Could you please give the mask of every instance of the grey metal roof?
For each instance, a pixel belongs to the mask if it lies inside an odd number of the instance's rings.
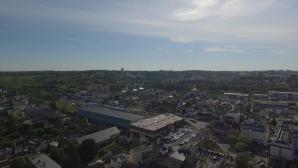
[[[39,154],[37,155],[36,155],[29,157],[29,159],[33,165],[37,168],[61,168],[61,166],[59,165],[53,160],[45,154]]]
[[[96,142],[94,143],[99,143],[103,142],[120,134],[120,130],[116,127],[110,127],[112,128],[108,128],[104,130],[100,131],[90,134],[84,136],[77,139],[77,141],[79,144],[83,141],[87,139],[92,139]]]
[[[123,111],[122,111],[115,109],[105,107],[95,106],[89,106],[78,109],[81,111],[85,111],[99,114],[107,116],[111,116],[112,117],[124,119],[130,121],[137,121],[144,118],[142,115],[140,115]]]
[[[130,124],[133,126],[147,130],[152,131],[156,131],[165,127],[169,125],[183,120],[183,118],[175,115],[173,114],[165,113],[167,114],[162,114],[145,119],[137,121],[137,122]]]

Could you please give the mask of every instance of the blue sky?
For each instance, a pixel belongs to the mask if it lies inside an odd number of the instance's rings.
[[[285,69],[298,70],[298,1],[294,0],[180,0],[160,0],[156,1],[140,0],[50,0],[0,0],[0,71],[37,70],[78,70],[101,69],[118,69],[122,67],[129,70],[227,70],[256,70]]]

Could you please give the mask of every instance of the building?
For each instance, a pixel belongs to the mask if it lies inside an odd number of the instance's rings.
[[[268,99],[268,94],[253,94],[253,99],[256,100],[267,101]]]
[[[128,166],[128,156],[125,154],[118,154],[120,155],[113,156],[111,160],[111,167],[114,168],[127,168]]]
[[[275,111],[286,111],[290,108],[289,107],[287,102],[283,102],[267,101],[262,101],[254,100],[253,102],[253,106],[254,110],[259,111],[264,111],[268,110]]]
[[[190,168],[196,167],[199,157],[200,157],[198,152],[198,148],[195,147],[191,145],[192,146],[189,146],[185,148],[180,150],[182,154],[183,153],[185,157],[185,166],[183,167]]]
[[[240,121],[240,112],[232,111],[228,111],[230,112],[227,112],[225,116],[226,118],[230,118],[233,122],[239,123]]]
[[[50,120],[54,120],[60,117],[62,117],[62,114],[59,112],[52,109],[48,106],[29,106],[25,108],[23,112],[25,118],[31,120],[32,123],[39,123],[44,122]]]
[[[109,108],[105,107],[97,106],[86,106],[88,107],[79,108],[78,111],[79,115],[95,122],[112,125],[124,128],[128,128],[130,124],[144,118],[143,116],[131,113],[118,109]]]
[[[105,168],[105,163],[101,160],[97,160],[88,164],[88,168]]]
[[[159,161],[158,160],[157,166],[153,166],[155,167],[162,168],[182,168],[180,167],[184,166],[185,157],[183,153],[180,153],[177,151],[175,152],[169,156]]]
[[[105,129],[101,131],[100,131],[90,134],[83,136],[77,139],[77,141],[80,145],[84,140],[90,139],[92,139],[94,140],[96,144],[102,144],[111,140],[112,139],[113,139],[119,136],[121,131],[116,127],[112,127],[110,128]]]
[[[208,122],[212,120],[214,117],[212,113],[204,111],[205,112],[196,112],[195,119],[199,120],[200,121],[204,121]]]
[[[259,120],[252,118],[250,118],[241,123],[241,136],[245,137],[253,141],[267,145],[269,138],[269,129],[264,121]]]
[[[233,100],[238,100],[242,102],[248,102],[249,96],[248,94],[240,93],[224,93],[224,97],[225,96],[230,99]]]
[[[272,158],[281,159],[285,159],[289,161],[297,160],[298,158],[297,153],[298,155],[298,123],[296,122],[292,122],[294,123],[285,123],[281,124],[273,141],[270,145],[270,157]]]
[[[140,140],[141,142],[146,141],[147,138],[158,138],[161,134],[162,132],[172,130],[175,126],[180,124],[184,119],[181,117],[177,116],[173,114],[165,113],[167,114],[162,114],[149,118],[143,119],[131,124],[130,127],[130,131],[136,133],[140,135]]]
[[[22,113],[25,108],[29,105],[29,98],[27,96],[23,95],[19,95],[12,97],[10,101],[11,101],[13,107],[17,112]]]
[[[268,99],[271,101],[296,101],[297,103],[298,99],[298,92],[285,92],[273,91],[269,91],[268,94]]]
[[[211,121],[208,126],[208,128],[212,129],[212,130],[216,135],[222,137],[220,138],[225,138],[227,135],[232,133],[233,131],[229,125],[225,122],[220,120],[214,120],[216,121]]]
[[[45,154],[36,154],[38,155],[29,156],[28,158],[31,163],[33,167],[38,168],[60,168],[62,167],[53,160]]]
[[[148,163],[152,161],[155,156],[156,156],[152,145],[148,145],[150,146],[139,146],[130,150],[130,154],[129,161],[132,165],[140,165]]]

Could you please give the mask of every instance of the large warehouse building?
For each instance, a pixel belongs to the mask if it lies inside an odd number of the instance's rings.
[[[93,139],[94,140],[96,144],[102,144],[111,140],[115,138],[120,135],[120,130],[116,127],[115,126],[96,132],[95,132],[91,134],[85,135],[81,137],[77,138],[78,145],[79,144],[80,144],[85,140],[89,139]]]
[[[85,107],[78,109],[78,112],[80,116],[85,117],[93,121],[100,123],[108,124],[124,128],[128,128],[131,123],[135,122],[144,118],[142,115],[139,115],[123,111],[105,107],[95,106],[87,106],[89,107]]]
[[[131,124],[130,126],[130,130],[143,136],[147,136],[152,138],[156,138],[157,137],[164,131],[166,131],[173,128],[176,125],[182,122],[183,120],[183,118],[175,115],[173,114],[165,113],[167,114],[162,114],[149,118],[143,119]]]

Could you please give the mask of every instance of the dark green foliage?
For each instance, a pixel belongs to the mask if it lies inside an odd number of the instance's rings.
[[[270,121],[270,126],[275,127],[276,127],[277,123],[276,119],[274,118],[273,117]]]
[[[234,146],[234,150],[237,152],[243,152],[248,150],[248,144],[246,143],[241,142],[237,142]]]
[[[91,161],[92,161],[97,151],[96,148],[96,144],[94,140],[92,139],[88,139],[83,141],[79,148],[79,152],[82,163],[82,164],[86,165]]]
[[[73,105],[62,101],[58,101],[54,102],[51,102],[50,104],[51,108],[62,112],[67,114],[71,114],[71,113],[75,112],[75,109]]]
[[[183,92],[195,86],[200,90],[208,91],[209,94],[216,95],[227,91],[238,92],[244,92],[263,93],[270,90],[291,91],[298,90],[298,76],[297,72],[291,71],[284,71],[240,72],[235,72],[219,71],[215,72],[209,71],[155,71],[151,72],[141,71],[130,72],[126,71],[110,71],[58,72],[53,72],[46,71],[42,72],[26,72],[4,73],[0,73],[0,87],[18,94],[24,94],[29,96],[31,103],[39,104],[54,101],[62,95],[64,95],[84,89],[92,80],[92,83],[100,83],[104,85],[109,86],[112,93],[116,93],[125,87],[134,87],[136,83],[142,83],[145,88],[156,88],[168,91],[176,90],[178,92]],[[199,77],[197,80],[191,80],[192,76]],[[282,76],[286,78],[280,78],[279,76]]]
[[[31,168],[29,161],[24,157],[22,156],[18,156],[10,163],[10,167],[13,168]]]
[[[240,154],[236,155],[235,161],[236,163],[236,167],[239,168],[248,168],[250,167],[249,160],[250,162],[250,158],[249,155],[244,153],[245,154]]]
[[[64,163],[65,156],[64,149],[59,147],[58,148],[54,148],[51,153],[50,156],[50,157],[60,165],[63,167]]]
[[[33,128],[31,124],[25,124],[27,123],[23,124],[22,125],[20,129],[20,131],[23,133],[21,134],[27,135],[27,136],[31,134],[33,130]]]
[[[63,168],[81,168],[81,161],[80,156],[78,152],[76,144],[72,142],[67,142],[63,145],[64,153],[65,153],[64,158],[64,163]]]
[[[231,134],[227,136],[228,142],[231,146],[236,152],[243,152],[248,150],[251,143],[252,142],[248,139],[237,134]]]

